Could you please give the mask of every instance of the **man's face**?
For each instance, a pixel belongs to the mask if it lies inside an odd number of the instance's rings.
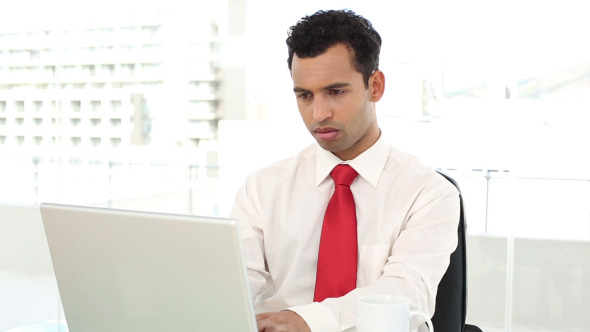
[[[337,44],[329,49],[323,54],[313,58],[300,58],[294,56],[292,64],[292,78],[299,111],[308,129],[322,148],[333,153],[343,160],[349,160],[354,158],[374,144],[379,136],[379,129],[377,124],[374,103],[380,99],[383,93],[384,79],[382,72],[377,71],[369,78],[369,87],[366,88],[362,74],[356,70],[352,62],[352,55],[344,44]]]

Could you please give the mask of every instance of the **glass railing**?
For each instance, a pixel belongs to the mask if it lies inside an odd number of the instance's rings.
[[[590,306],[587,285],[590,271],[590,179],[529,177],[506,170],[463,170],[446,168],[441,170],[457,180],[464,196],[468,228],[468,278],[469,299],[467,320],[489,331],[584,331],[589,319],[582,311]],[[0,221],[0,251],[8,254],[0,256],[0,307],[2,311],[0,331],[64,318],[38,207],[39,202],[49,201],[130,209],[213,215],[226,215],[235,193],[224,190],[222,181],[206,175],[221,171],[215,166],[126,162],[100,162],[88,160],[70,160],[58,166],[50,160],[22,160],[9,163],[3,160],[3,168],[10,164],[10,172],[1,174],[2,182],[10,186],[1,186]]]

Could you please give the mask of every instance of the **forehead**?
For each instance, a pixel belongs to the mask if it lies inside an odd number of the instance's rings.
[[[292,68],[292,77],[295,87],[307,89],[311,89],[315,87],[321,87],[329,85],[335,82],[355,84],[357,79],[362,84],[362,74],[358,72],[353,64],[353,55],[344,44],[339,44],[330,48],[325,52],[317,57],[305,58],[300,58],[295,55],[293,59]]]

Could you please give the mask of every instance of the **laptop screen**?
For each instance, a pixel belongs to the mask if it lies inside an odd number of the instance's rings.
[[[237,222],[230,219],[185,215],[179,215],[53,204],[42,204],[40,208],[57,281],[69,331],[256,331],[254,312],[249,289]]]

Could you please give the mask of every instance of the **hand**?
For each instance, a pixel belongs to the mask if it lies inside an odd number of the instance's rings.
[[[285,310],[284,311],[263,313],[256,315],[257,324],[259,332],[312,332],[303,318],[293,311]]]

